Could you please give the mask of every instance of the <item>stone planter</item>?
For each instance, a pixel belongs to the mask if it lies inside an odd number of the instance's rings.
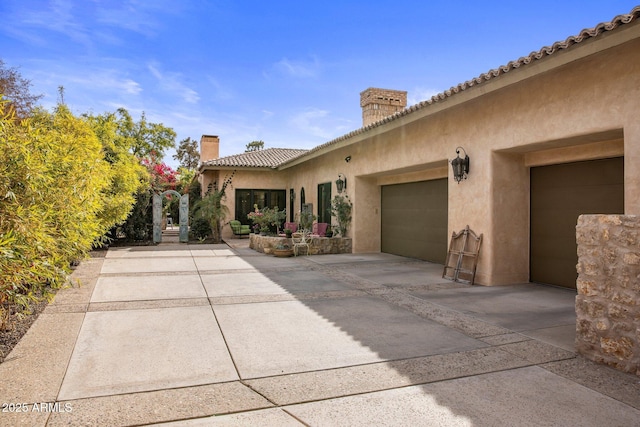
[[[335,237],[331,238],[321,237],[314,237],[309,240],[310,249],[309,252],[310,255],[352,253],[352,238],[347,238]],[[291,240],[284,237],[276,236],[263,236],[252,234],[250,236],[250,248],[258,252],[272,254],[274,248],[282,244],[292,245]]]

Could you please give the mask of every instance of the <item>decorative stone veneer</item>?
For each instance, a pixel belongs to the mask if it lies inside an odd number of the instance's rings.
[[[578,270],[576,306],[577,317],[576,350],[587,358],[640,376],[640,217],[619,215],[581,215],[578,220],[576,231],[578,250]]]
[[[309,255],[352,253],[352,239],[335,237],[330,238],[322,237],[310,238],[310,246]],[[270,254],[275,247],[281,243],[288,243],[292,248],[292,243],[290,238],[274,236],[263,236],[255,234],[250,234],[250,248],[262,253]]]

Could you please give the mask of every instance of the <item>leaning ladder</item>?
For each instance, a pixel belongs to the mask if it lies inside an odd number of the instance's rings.
[[[442,277],[459,282],[464,282],[473,285],[474,283],[479,252],[483,234],[477,235],[467,226],[460,233],[453,232],[446,260]]]

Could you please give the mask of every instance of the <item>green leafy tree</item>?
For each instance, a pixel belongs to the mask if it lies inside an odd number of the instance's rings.
[[[245,152],[251,152],[258,151],[264,149],[264,143],[261,139],[257,141],[253,141],[247,144],[246,147]]]
[[[199,164],[200,156],[197,140],[193,140],[189,137],[180,141],[176,150],[176,154],[172,158],[179,161],[181,167],[188,169],[194,170],[198,168]]]
[[[110,236],[136,241],[149,240],[152,236],[152,216],[151,207],[152,191],[161,191],[175,187],[175,172],[161,161],[162,153],[175,142],[175,131],[160,124],[148,123],[144,114],[136,123],[126,109],[120,108],[116,112],[99,115],[85,115],[103,145],[105,158],[120,174],[114,177],[113,186],[118,189],[119,201],[112,200],[113,205],[125,206],[129,204],[129,216],[125,215],[125,220],[110,232]],[[121,212],[118,208],[115,212]]]
[[[133,147],[129,146],[130,140],[118,133],[118,117],[114,114],[105,114],[96,116],[86,115],[84,117],[91,127],[102,145],[104,160],[109,164],[111,171],[110,178],[110,185],[103,193],[105,206],[100,218],[106,226],[120,225],[127,219],[136,201],[136,196],[139,192],[148,187],[149,180],[147,170],[141,165],[139,160],[133,153]]]
[[[150,123],[147,121],[145,113],[143,112],[139,121],[135,122],[127,110],[123,108],[119,108],[115,114],[118,127],[117,132],[119,136],[125,140],[124,144],[130,147],[132,153],[140,159],[149,157],[153,154],[159,158],[163,157],[166,150],[174,146],[176,134],[173,129],[166,127],[162,124]]]

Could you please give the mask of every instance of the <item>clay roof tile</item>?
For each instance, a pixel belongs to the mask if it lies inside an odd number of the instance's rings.
[[[240,154],[228,156],[203,162],[203,166],[239,167],[269,168],[274,169],[308,152],[308,150],[304,149],[269,148],[250,152],[245,152]]]

